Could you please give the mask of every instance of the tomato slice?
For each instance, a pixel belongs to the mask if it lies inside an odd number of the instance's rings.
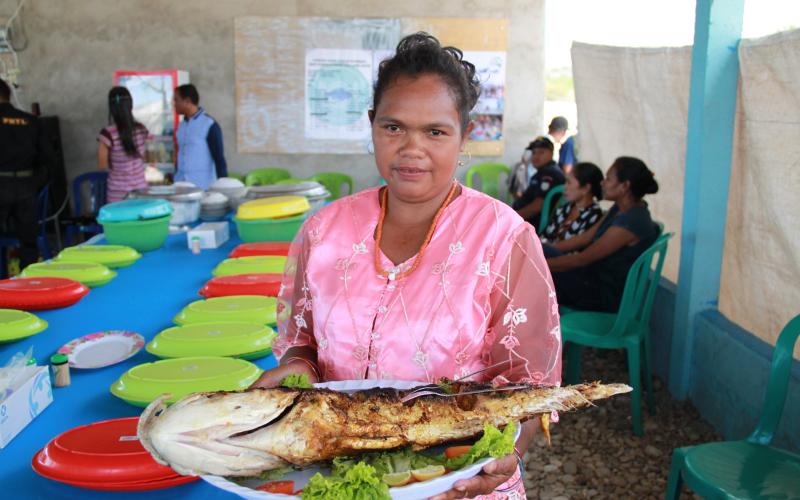
[[[276,481],[265,483],[255,488],[257,490],[271,493],[275,493],[291,495],[294,493],[294,481]]]
[[[464,445],[462,446],[455,446],[449,447],[445,449],[445,456],[449,459],[458,457],[465,454],[469,452],[472,447],[471,445]]]

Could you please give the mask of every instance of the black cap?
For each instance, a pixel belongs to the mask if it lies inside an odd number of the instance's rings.
[[[540,148],[547,149],[554,152],[554,145],[552,141],[545,137],[541,136],[535,139],[528,145],[527,149],[532,150],[536,148]]]
[[[548,129],[558,131],[562,130],[566,131],[568,128],[568,122],[566,118],[562,116],[557,116],[552,119]]]

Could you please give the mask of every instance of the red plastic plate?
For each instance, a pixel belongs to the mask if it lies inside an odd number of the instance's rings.
[[[208,281],[198,293],[206,298],[241,295],[259,295],[276,297],[280,289],[282,275],[275,273],[252,273],[247,274],[220,276],[216,277]]]
[[[20,278],[0,280],[0,308],[7,308],[25,310],[42,310],[69,306],[77,302],[89,292],[89,288],[79,282],[70,279],[54,277],[24,277]]]
[[[45,477],[63,482],[95,484],[102,483],[124,484],[133,483],[146,483],[174,478],[178,474],[170,468],[157,463],[138,441],[136,428],[139,417],[129,417],[99,422],[74,428],[63,433],[53,439],[34,456],[32,465],[35,471]]]
[[[249,256],[254,256],[277,255],[287,256],[288,254],[291,243],[289,242],[257,242],[255,243],[246,243],[238,245],[229,255],[230,258],[235,258]]]
[[[152,481],[112,483],[75,481],[57,477],[52,477],[42,473],[36,469],[36,460],[39,454],[34,456],[34,469],[43,477],[76,487],[87,489],[109,491],[144,491],[171,487],[189,483],[200,479],[195,476],[186,476],[176,475],[162,479]]]

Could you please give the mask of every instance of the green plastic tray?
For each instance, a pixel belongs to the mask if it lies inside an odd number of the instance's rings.
[[[143,407],[165,393],[172,394],[167,403],[173,403],[187,394],[199,392],[242,390],[247,388],[262,372],[256,365],[244,360],[226,357],[188,357],[190,358],[167,359],[135,366],[122,375],[110,388],[111,393],[131,404]]]
[[[26,338],[45,330],[48,326],[47,322],[32,314],[27,312],[13,309],[0,309],[0,343],[10,342]]]
[[[252,256],[226,259],[217,265],[212,272],[213,276],[222,276],[257,273],[264,273],[283,274],[286,258],[285,256],[270,255],[266,256]]]
[[[66,248],[59,253],[56,260],[63,261],[93,262],[113,268],[126,267],[131,265],[141,258],[141,254],[131,247],[120,245],[81,245]]]
[[[271,353],[272,342],[277,334],[273,329],[261,324],[237,322],[220,322],[216,323],[200,323],[166,329],[157,335],[146,347],[147,351],[161,358],[173,358],[216,355],[221,356],[240,357],[244,359],[255,359],[254,355],[259,354],[263,357]]]
[[[231,296],[219,297],[192,302],[181,311],[173,320],[177,325],[185,325],[197,323],[234,322],[243,322],[272,325],[276,324],[276,314],[277,300],[273,297],[244,295],[246,296]]]
[[[46,261],[48,262],[35,263],[28,266],[20,275],[24,277],[42,277],[44,276],[65,278],[80,282],[89,287],[96,287],[104,285],[111,281],[116,276],[116,272],[101,264],[90,262],[78,262]]]

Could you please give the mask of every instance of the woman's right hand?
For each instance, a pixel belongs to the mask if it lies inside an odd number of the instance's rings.
[[[297,360],[293,360],[288,363],[269,370],[264,371],[261,375],[249,388],[271,388],[279,386],[282,380],[286,377],[292,374],[303,374],[307,375],[309,383],[313,384],[319,382],[316,374],[309,364]]]

